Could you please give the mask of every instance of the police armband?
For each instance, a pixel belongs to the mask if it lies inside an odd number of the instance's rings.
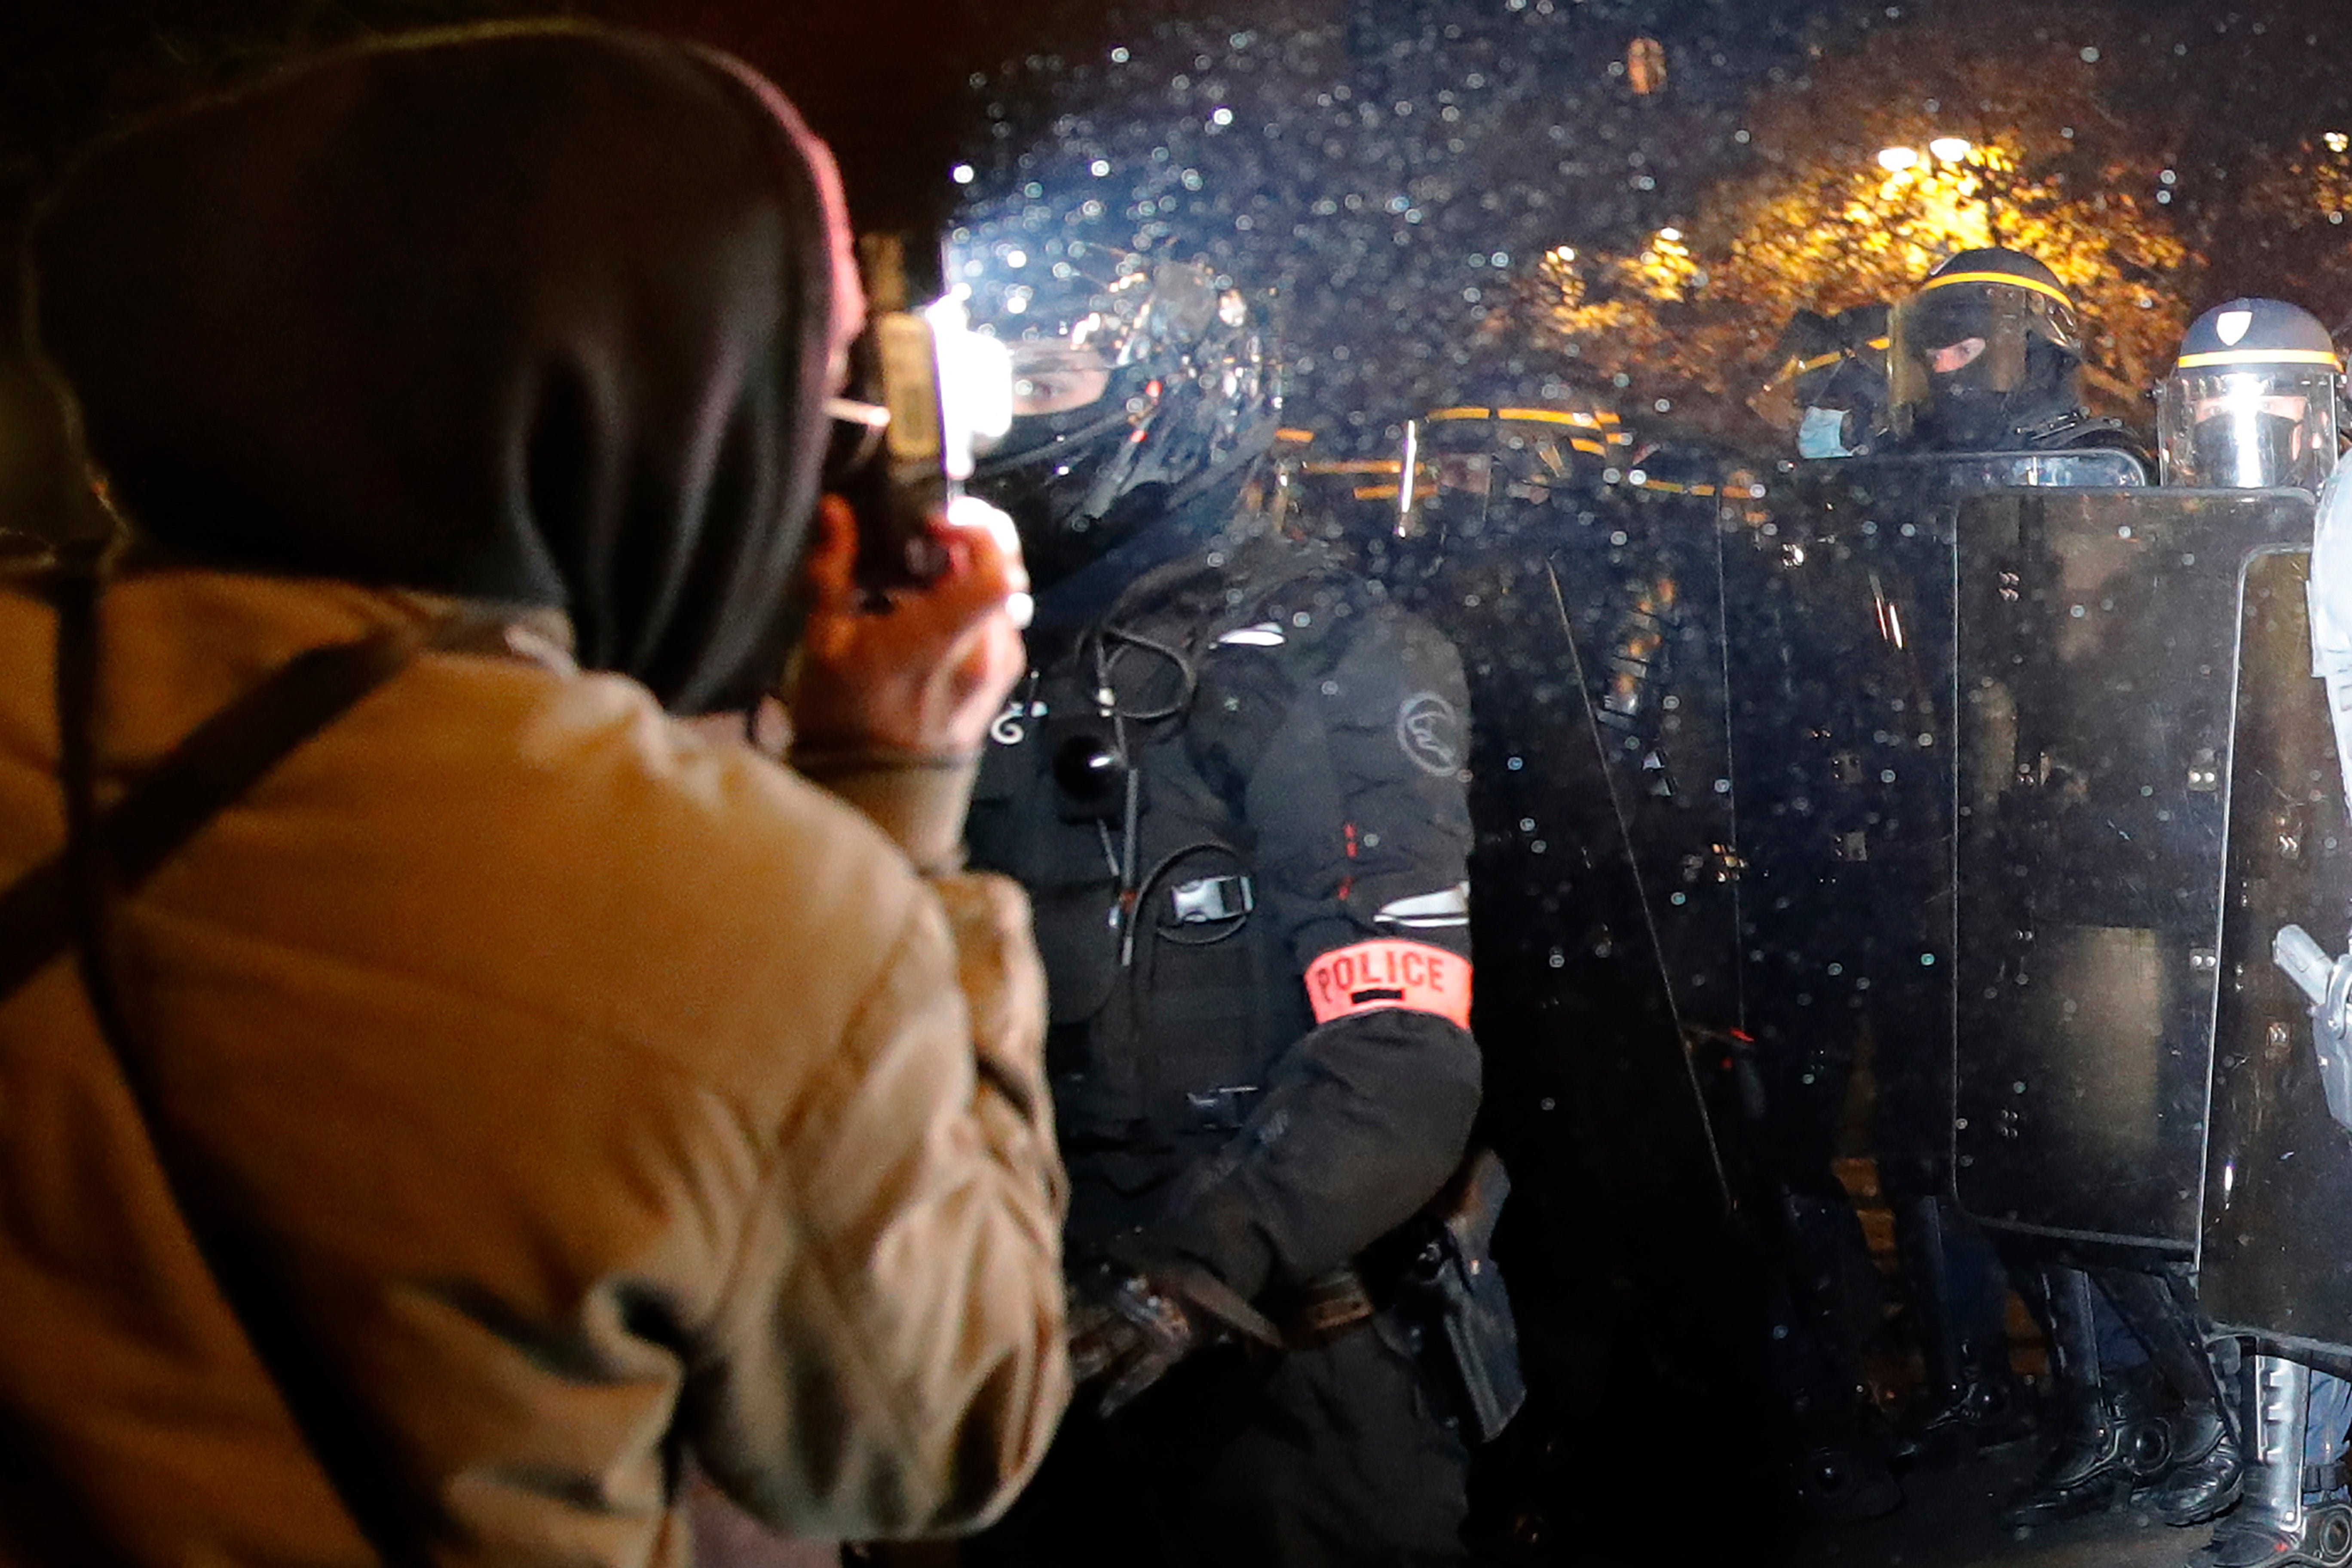
[[[1469,1027],[1473,966],[1468,958],[1433,945],[1399,939],[1375,939],[1325,952],[1309,964],[1304,978],[1316,1024],[1378,1009],[1394,1008],[1434,1014],[1463,1028]]]

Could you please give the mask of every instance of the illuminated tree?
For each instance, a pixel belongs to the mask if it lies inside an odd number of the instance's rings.
[[[2352,135],[2333,130],[2298,144],[2284,161],[2273,163],[2256,179],[2249,194],[2249,203],[2267,212],[2291,230],[2342,229],[2352,211]]]
[[[1737,405],[1770,368],[1762,363],[1784,324],[1801,308],[1830,311],[1902,298],[1941,259],[1961,249],[2000,243],[2035,254],[2065,282],[2082,308],[2093,400],[2134,415],[2142,391],[2162,374],[2187,319],[2204,261],[2171,210],[2157,138],[2130,132],[2105,100],[2099,47],[2021,25],[2022,13],[2002,10],[1989,17],[1879,30],[1752,104],[1745,157],[1696,198],[1689,223],[1655,231],[1641,249],[1613,254],[1556,246],[1522,276],[1508,317],[1488,324],[1496,338],[1523,332],[1648,395]],[[2089,36],[2104,36],[2095,15],[2074,24]]]

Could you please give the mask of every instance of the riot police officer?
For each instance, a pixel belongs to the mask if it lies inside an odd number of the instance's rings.
[[[2320,321],[2296,306],[2273,300],[2238,299],[2204,312],[2185,333],[2174,369],[2158,391],[2159,458],[2166,484],[2209,488],[2299,489],[2317,493],[2336,467],[2341,368],[2333,342]],[[2291,1358],[2258,1353],[2248,1370],[2244,1419],[2247,1467],[2244,1500],[2222,1522],[2197,1561],[2219,1568],[2251,1568],[2253,1563],[2312,1563],[2309,1506],[2340,1494],[2347,1419],[2352,1413],[2352,1384]],[[2315,580],[2324,598],[2325,555],[2315,557]],[[2330,664],[2324,633],[2316,651],[2323,672]]]
[[[2042,450],[2091,447],[2135,447],[2118,419],[2093,417],[2081,405],[2075,383],[2084,351],[2074,299],[2049,268],[2021,251],[1997,247],[1961,251],[1941,263],[1892,314],[1888,369],[1892,449],[1947,452]]]
[[[2117,1267],[2084,1269],[2067,1258],[2041,1254],[2013,1238],[2004,1252],[2049,1332],[2063,1407],[2059,1439],[2026,1490],[2004,1513],[2011,1523],[2042,1523],[2104,1507],[2118,1489],[2148,1492],[2158,1516],[2180,1525],[2210,1519],[2237,1499],[2242,1464],[2215,1373],[2204,1352],[2186,1276]],[[2075,383],[2083,352],[2075,303],[2055,275],[2032,257],[2001,247],[1962,251],[1939,265],[1894,313],[1889,333],[1892,444],[1911,452],[1963,453],[2104,447],[2133,452],[2137,446],[2116,419],[2093,417],[2082,407]],[[1920,1247],[1922,1284],[1945,1248]],[[1946,1219],[1932,1200],[1920,1212]]]
[[[2335,345],[2318,319],[2293,304],[2269,300],[2240,298],[2200,314],[2185,334],[2173,370],[2158,390],[2159,458],[2164,484],[2211,488],[2299,488],[2316,493],[2336,464],[2337,402],[2342,377]]]
[[[1050,980],[1049,1067],[1070,1181],[1075,1359],[1087,1383],[1038,1483],[971,1558],[980,1562],[1445,1563],[1460,1557],[1467,1441],[1496,1430],[1518,1398],[1507,1305],[1484,1246],[1500,1194],[1496,1168],[1463,1159],[1481,1088],[1470,1005],[1464,678],[1451,645],[1324,555],[1272,532],[1237,502],[1274,443],[1279,392],[1256,308],[1209,268],[1004,240],[967,264],[979,311],[1013,352],[1018,416],[974,482],[1020,525],[1039,591],[1030,677],[997,728],[970,824],[973,858],[1027,885]]]

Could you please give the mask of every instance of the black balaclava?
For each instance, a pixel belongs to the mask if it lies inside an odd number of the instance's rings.
[[[1916,417],[1917,441],[1931,449],[1964,452],[2003,450],[2025,445],[2031,433],[2081,411],[2073,359],[2037,339],[2026,343],[2023,378],[2018,386],[2003,390],[1970,385],[1960,376],[1929,378],[1934,393],[1928,405]]]
[[[820,477],[846,228],[829,157],[769,83],[725,57],[640,36],[557,24],[453,30],[341,54],[133,131],[87,157],[38,220],[27,250],[35,332],[77,402],[85,442],[121,510],[167,559],[234,570],[313,576],[562,608],[573,622],[581,663],[639,679],[674,712],[738,706],[774,679],[789,637],[785,605]]]

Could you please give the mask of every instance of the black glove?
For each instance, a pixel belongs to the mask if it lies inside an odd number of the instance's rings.
[[[1101,1383],[1097,1414],[1107,1417],[1147,1390],[1196,1346],[1193,1321],[1177,1297],[1142,1276],[1122,1275],[1101,1278],[1082,1292],[1070,1315],[1070,1354],[1075,1377],[1080,1384]]]
[[[1075,1288],[1070,1317],[1070,1352],[1076,1381],[1103,1383],[1097,1413],[1107,1416],[1147,1390],[1193,1349],[1225,1340],[1248,1340],[1278,1350],[1283,1342],[1276,1327],[1213,1274],[1188,1259],[1170,1255],[1145,1255],[1130,1244],[1116,1252],[1112,1262],[1083,1277]]]

